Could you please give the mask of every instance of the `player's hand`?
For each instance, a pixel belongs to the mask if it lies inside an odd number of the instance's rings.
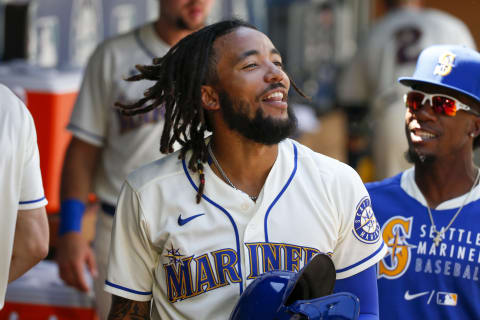
[[[96,277],[98,273],[95,259],[93,251],[83,237],[81,233],[77,232],[69,232],[58,238],[56,258],[59,268],[59,274],[61,279],[68,285],[85,292],[89,291],[84,271],[86,265],[92,276]]]

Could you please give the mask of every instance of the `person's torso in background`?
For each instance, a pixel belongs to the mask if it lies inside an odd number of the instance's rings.
[[[160,138],[163,127],[163,117],[161,108],[154,110],[149,113],[132,116],[123,116],[115,106],[116,101],[127,105],[142,98],[145,90],[152,86],[155,82],[145,80],[136,82],[128,82],[124,79],[139,72],[134,68],[136,64],[151,65],[154,57],[164,55],[170,48],[157,37],[152,23],[126,34],[108,41],[103,44],[97,49],[87,70],[83,86],[72,115],[69,129],[86,141],[103,148],[100,163],[95,179],[95,191],[102,200],[114,205],[122,184],[128,173],[142,165],[160,157]],[[93,84],[87,85],[89,81],[99,84],[102,88],[96,88]],[[96,77],[101,77],[100,82],[92,79]],[[86,107],[88,103],[93,103],[94,107]]]

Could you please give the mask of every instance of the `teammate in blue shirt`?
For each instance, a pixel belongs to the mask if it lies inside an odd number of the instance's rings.
[[[380,312],[380,319],[480,319],[480,288],[479,281],[480,243],[480,225],[477,220],[480,210],[480,172],[472,160],[473,149],[480,144],[480,54],[466,47],[449,45],[427,47],[418,58],[416,69],[412,77],[399,78],[399,82],[409,88],[404,97],[406,108],[405,124],[409,149],[406,156],[415,166],[397,175],[379,182],[367,184],[375,214],[382,227],[383,238],[388,247],[388,253],[378,265],[378,281]]]

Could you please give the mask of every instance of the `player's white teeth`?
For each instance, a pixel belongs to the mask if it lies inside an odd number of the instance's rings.
[[[430,132],[425,131],[420,129],[416,129],[418,130],[413,130],[412,133],[413,135],[422,139],[422,140],[426,140],[433,139],[437,137],[436,135]]]
[[[264,100],[283,100],[284,94],[281,92],[277,92],[279,91],[272,93],[267,96]]]
[[[426,132],[417,132],[417,136],[418,135],[423,138],[434,138],[437,137],[433,134]]]

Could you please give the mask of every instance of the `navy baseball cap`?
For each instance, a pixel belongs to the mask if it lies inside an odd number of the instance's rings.
[[[415,71],[412,77],[402,77],[397,80],[405,86],[411,87],[417,83],[423,83],[435,85],[452,89],[467,95],[473,98],[480,103],[480,53],[464,46],[456,45],[434,45],[423,50],[418,58]]]

